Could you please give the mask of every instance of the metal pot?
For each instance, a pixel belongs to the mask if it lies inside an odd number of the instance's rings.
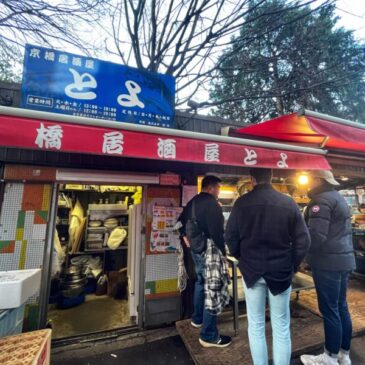
[[[82,277],[84,278],[80,278],[66,281],[61,281],[61,288],[69,287],[74,286],[82,286],[86,285],[87,279],[88,278]]]
[[[61,290],[61,295],[64,297],[73,298],[71,297],[76,297],[83,293],[84,291],[84,286],[77,286],[73,287],[69,287],[71,288]]]
[[[67,269],[63,272],[60,278],[60,285],[61,295],[68,298],[80,296],[79,295],[84,292],[84,288],[87,282],[87,277],[83,274],[81,266],[72,265]]]
[[[80,266],[71,266],[63,272],[60,277],[62,281],[71,281],[76,280],[83,279],[85,276],[82,271],[82,267]]]
[[[74,265],[71,266],[63,272],[67,275],[72,275],[79,274],[81,273],[81,269],[80,266]]]

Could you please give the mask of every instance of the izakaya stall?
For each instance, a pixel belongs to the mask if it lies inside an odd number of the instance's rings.
[[[51,318],[55,333],[62,323],[75,328],[87,318],[87,325],[77,331],[64,331],[59,337],[82,335],[86,333],[162,325],[181,319],[181,298],[178,282],[179,239],[172,229],[182,206],[197,192],[197,177],[211,172],[222,176],[247,176],[250,166],[276,168],[276,176],[288,176],[295,170],[331,169],[324,152],[316,148],[298,147],[289,145],[121,123],[110,121],[27,110],[0,107],[0,154],[2,166],[2,195],[0,241],[0,270],[42,268],[41,291],[27,303],[26,328],[44,327]],[[104,297],[124,292],[123,321],[110,319],[111,326],[105,326],[99,318],[107,318],[122,309],[119,305],[99,307],[95,292],[86,294],[100,277],[106,277],[107,289],[99,282]],[[56,258],[60,253],[66,257],[59,267],[60,288],[58,292],[53,288],[52,271]],[[49,313],[57,294],[56,304],[61,307],[76,304],[66,310]],[[109,240],[115,228],[120,228],[119,240]],[[87,273],[76,269],[87,266]]]
[[[364,196],[365,180],[365,124],[357,123],[327,115],[307,110],[303,110],[299,112],[283,116],[255,125],[249,126],[232,131],[232,135],[275,142],[289,143],[298,146],[304,146],[320,148],[327,151],[327,158],[337,179],[341,184],[340,188],[353,214],[353,232],[357,266],[356,272],[359,277],[364,277],[365,273],[365,200]]]

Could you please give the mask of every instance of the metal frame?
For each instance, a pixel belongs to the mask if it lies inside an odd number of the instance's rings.
[[[228,263],[229,262],[232,266],[232,276],[233,298],[233,310],[234,322],[233,320],[234,332],[235,336],[237,336],[239,331],[239,318],[238,297],[238,281],[237,272],[238,264],[238,260],[231,256],[227,256]]]
[[[365,125],[348,120],[332,116],[325,114],[320,113],[305,109],[301,109],[296,113],[300,116],[309,116],[321,119],[344,125],[354,127],[360,129],[364,129],[365,131]]]
[[[59,182],[55,182],[52,186],[52,193],[50,207],[49,220],[47,225],[46,241],[44,255],[39,304],[40,303],[39,311],[38,328],[45,328],[48,320],[48,303],[50,291],[52,260],[52,254],[54,243],[54,232],[57,213]],[[138,320],[136,324],[131,326],[118,328],[118,329],[98,331],[90,334],[72,336],[54,340],[57,342],[68,342],[70,340],[75,339],[75,340],[90,336],[94,339],[96,336],[104,334],[110,334],[111,337],[116,336],[112,333],[124,333],[136,328],[142,330],[144,322],[143,318],[144,314],[144,296],[145,274],[144,266],[145,258],[145,232],[143,231],[141,235],[142,239],[141,245],[142,245],[140,261],[140,281],[139,279],[140,294],[138,306]],[[147,185],[142,184],[143,193],[142,202],[142,228],[145,229],[145,221],[147,205],[146,203],[147,191]],[[75,182],[79,180],[71,179],[70,182]],[[119,181],[119,184],[123,184],[124,182]],[[111,184],[115,184],[114,180]]]
[[[321,155],[325,155],[327,151],[315,148],[290,145],[281,143],[260,141],[234,137],[230,137],[201,133],[156,127],[109,121],[100,119],[96,119],[45,112],[24,109],[7,107],[0,106],[0,114],[18,117],[28,118],[60,122],[70,124],[75,124],[117,129],[154,134],[162,134],[167,136],[171,136],[205,140],[233,144],[245,145],[265,148],[307,153]]]
[[[123,184],[137,185],[152,184],[159,184],[159,173],[146,173],[130,172],[120,171],[98,170],[94,170],[67,168],[57,168],[56,175],[56,181],[60,183],[75,182],[82,183],[103,184],[107,184],[111,185],[116,184],[118,185]]]
[[[142,229],[141,236],[142,240],[141,244],[142,246],[141,250],[140,265],[139,302],[138,309],[138,326],[141,330],[144,328],[145,318],[145,288],[146,254],[146,239],[147,205],[148,207],[147,200],[147,192],[148,186],[144,184],[142,192],[143,193],[142,198]]]
[[[50,205],[49,218],[47,224],[47,228],[43,261],[43,267],[42,271],[40,291],[39,302],[39,309],[38,328],[45,328],[47,323],[48,311],[48,302],[50,293],[51,279],[52,262],[54,242],[54,234],[57,211],[58,195],[58,184],[54,183],[52,185],[52,191]]]

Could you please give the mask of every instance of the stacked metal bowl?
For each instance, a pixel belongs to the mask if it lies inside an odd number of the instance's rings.
[[[71,266],[63,272],[60,278],[61,281],[60,284],[61,295],[66,298],[72,298],[77,297],[84,293],[84,290],[87,280],[82,270],[82,266],[76,266]]]

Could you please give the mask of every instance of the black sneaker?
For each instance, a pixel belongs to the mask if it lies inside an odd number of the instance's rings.
[[[199,337],[199,341],[202,347],[207,348],[215,347],[219,348],[223,348],[227,347],[231,345],[232,341],[231,337],[227,336],[221,335],[217,342],[211,342],[205,341],[200,338]]]

